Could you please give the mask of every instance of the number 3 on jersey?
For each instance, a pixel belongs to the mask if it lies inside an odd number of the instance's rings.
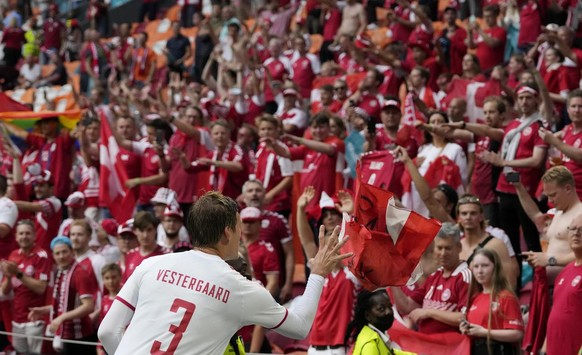
[[[170,325],[169,332],[174,334],[174,335],[169,344],[167,350],[161,350],[162,343],[156,339],[153,344],[149,354],[162,355],[173,355],[177,348],[183,336],[183,334],[186,330],[196,308],[195,304],[189,302],[182,299],[176,298],[171,306],[170,311],[176,313],[181,308],[186,309],[179,325]]]

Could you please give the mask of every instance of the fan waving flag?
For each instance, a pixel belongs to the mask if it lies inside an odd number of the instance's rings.
[[[101,188],[99,194],[100,204],[107,207],[118,223],[123,223],[131,218],[136,202],[134,194],[124,185],[128,178],[125,168],[120,160],[118,160],[119,147],[112,133],[107,117],[102,114],[101,121],[101,133],[100,154],[101,171],[100,172],[100,184]]]
[[[354,218],[350,220],[345,214],[340,237],[347,235],[351,238],[343,247],[342,252],[354,252],[354,257],[347,262],[350,270],[362,283],[367,289],[372,290],[382,287],[406,285],[418,264],[423,253],[433,240],[440,229],[441,223],[434,219],[427,219],[416,213],[396,206],[393,193],[361,182],[356,190]]]

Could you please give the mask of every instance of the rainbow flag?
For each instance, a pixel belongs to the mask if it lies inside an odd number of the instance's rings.
[[[33,111],[22,111],[0,112],[0,120],[10,123],[27,130],[32,129],[34,125],[38,120],[55,117],[58,117],[60,124],[64,127],[71,130],[75,128],[81,117],[81,110],[70,110],[61,112],[51,111],[41,111],[37,112]]]
[[[11,98],[7,95],[1,92],[0,93],[0,120],[8,122],[27,130],[31,129],[38,120],[57,116],[62,126],[70,130],[74,129],[81,116],[81,110],[70,110],[62,112],[48,111],[41,111],[37,112],[33,111],[27,106]]]

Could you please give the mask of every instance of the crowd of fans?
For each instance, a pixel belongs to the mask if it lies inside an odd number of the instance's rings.
[[[249,267],[241,267],[281,302],[292,302],[305,277],[297,266],[317,253],[316,231],[321,224],[328,236],[342,222],[342,213],[353,214],[356,177],[365,176],[365,182],[392,191],[402,206],[444,222],[441,230],[421,260],[424,275],[412,285],[367,292],[343,263],[328,277],[306,348],[309,354],[370,354],[405,353],[386,333],[394,321],[428,335],[454,331],[471,337],[471,354],[517,354],[522,346],[530,353],[575,354],[582,350],[582,203],[582,3],[578,1],[515,0],[419,1],[393,0],[320,0],[223,3],[182,0],[168,40],[161,45],[150,40],[146,24],[169,13],[154,0],[142,0],[139,23],[108,24],[106,3],[91,0],[86,19],[63,19],[55,4],[8,1],[2,12],[3,64],[0,69],[3,90],[55,90],[68,85],[83,116],[73,131],[62,127],[58,115],[37,121],[31,132],[4,121],[0,160],[0,213],[1,305],[3,329],[16,334],[55,336],[52,344],[33,338],[0,335],[0,347],[22,353],[89,354],[103,349],[60,340],[97,341],[96,329],[123,284],[145,258],[194,248],[186,223],[191,206],[206,191],[217,190],[239,202],[243,224],[240,254]],[[269,351],[278,346],[263,328],[250,326],[240,330],[241,343],[233,340],[230,353]],[[118,220],[103,198],[121,181],[137,203],[121,208],[134,211],[130,220]],[[532,300],[545,289],[550,308],[540,313]],[[540,340],[524,330],[548,325]],[[113,152],[117,165],[105,165],[103,151]],[[58,111],[45,94],[45,110]],[[116,170],[104,184],[103,169]],[[70,63],[79,63],[74,73],[67,69]],[[102,126],[112,127],[108,137]]]

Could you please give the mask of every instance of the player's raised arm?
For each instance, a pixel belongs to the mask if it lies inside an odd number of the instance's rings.
[[[282,307],[273,300],[271,300],[271,307],[268,306],[268,299],[261,300],[261,302],[253,302],[256,308],[249,312],[249,318],[245,320],[253,324],[259,324],[265,327],[272,329],[285,336],[297,339],[303,339],[308,335],[315,317],[319,300],[323,287],[325,278],[336,266],[338,262],[352,256],[352,253],[344,254],[340,254],[340,249],[346,242],[348,238],[344,238],[341,242],[337,242],[340,229],[338,225],[334,230],[331,236],[325,238],[325,231],[322,227],[319,234],[319,249],[315,257],[310,260],[311,268],[311,273],[304,293],[293,306],[293,310],[285,310],[282,315],[280,311]],[[280,316],[276,319],[273,319],[276,315]]]

